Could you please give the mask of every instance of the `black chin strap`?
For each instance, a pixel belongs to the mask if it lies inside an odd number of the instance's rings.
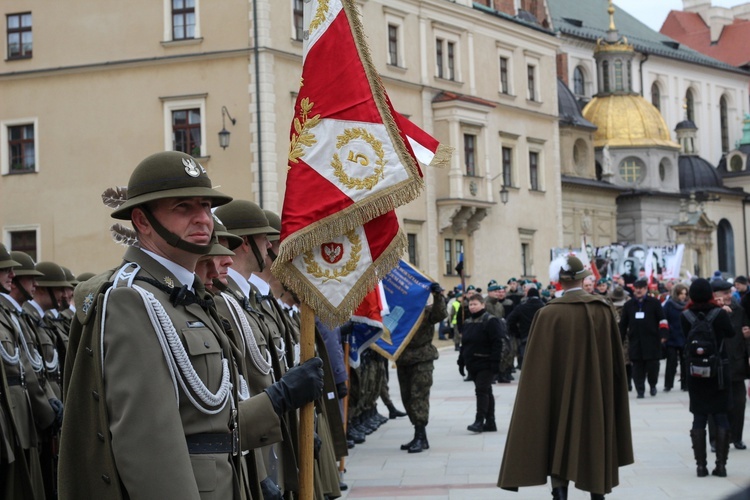
[[[175,234],[167,230],[154,216],[146,204],[140,207],[147,219],[158,235],[164,239],[169,245],[194,254],[202,255],[206,255],[210,252],[213,245],[210,243],[207,245],[200,245],[191,243],[184,240]]]
[[[60,310],[61,306],[60,304],[55,297],[53,292],[53,288],[51,287],[46,287],[51,303],[54,309]]]
[[[23,297],[24,297],[25,301],[29,301],[33,300],[33,298],[29,292],[22,286],[21,285],[20,281],[17,276],[13,278],[13,282],[19,290]]]
[[[263,258],[257,245],[252,235],[248,235],[247,240],[256,259],[258,263],[259,267],[259,272],[263,271],[265,267],[265,263]]]
[[[268,250],[268,254],[272,262],[273,262],[276,260],[277,256],[273,251],[274,250],[270,249]]]
[[[0,293],[9,294],[10,294],[10,291],[6,289],[3,285],[0,285]]]

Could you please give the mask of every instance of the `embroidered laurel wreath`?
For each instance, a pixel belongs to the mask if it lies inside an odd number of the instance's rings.
[[[320,0],[314,17],[310,23],[309,28],[310,31],[313,31],[323,24],[325,20],[329,9],[328,0]]]
[[[299,158],[304,157],[304,152],[302,146],[310,147],[316,143],[315,135],[309,131],[320,122],[320,114],[310,117],[308,116],[314,105],[307,97],[300,100],[301,118],[295,118],[293,124],[295,132],[292,135],[290,144],[289,161],[297,164]]]
[[[371,190],[379,181],[383,176],[385,163],[382,143],[364,128],[351,128],[346,130],[337,137],[336,149],[340,149],[351,141],[357,139],[361,139],[367,142],[373,149],[377,157],[376,166],[373,171],[373,174],[362,178],[354,178],[347,175],[339,158],[338,154],[334,154],[331,165],[333,168],[335,177],[339,180],[340,183],[350,189],[362,190],[364,189]],[[351,149],[348,160],[356,162],[365,167],[369,162],[366,156],[361,154],[354,155]]]
[[[329,270],[330,269],[323,270],[315,259],[312,249],[304,253],[304,261],[307,273],[316,278],[323,280],[324,283],[331,280],[341,281],[341,278],[345,277],[356,270],[360,258],[360,254],[362,247],[360,237],[353,231],[349,231],[346,236],[351,245],[351,253],[349,258],[345,264],[337,269]]]

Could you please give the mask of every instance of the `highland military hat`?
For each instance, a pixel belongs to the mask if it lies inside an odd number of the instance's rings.
[[[565,264],[559,269],[559,277],[560,281],[577,281],[591,275],[591,272],[585,268],[582,262],[575,255],[567,255]]]
[[[60,266],[64,272],[65,274],[66,279],[72,286],[73,287],[78,286],[79,282],[72,273],[71,270],[64,266]]]
[[[232,198],[213,189],[211,181],[203,167],[192,156],[176,151],[166,151],[151,155],[142,161],[135,169],[129,179],[127,191],[127,200],[120,206],[112,212],[111,216],[116,219],[130,220],[132,209],[146,203],[160,199],[178,197],[201,197],[211,199],[213,207],[228,203]]]
[[[498,284],[496,280],[492,280],[488,283],[487,287],[487,291],[498,291],[504,289],[503,285]]]
[[[273,212],[269,210],[263,210],[268,220],[270,226],[275,229],[277,234],[269,234],[268,237],[269,241],[276,241],[280,239],[281,225],[281,220],[280,216]]]
[[[42,276],[42,273],[36,270],[34,261],[28,254],[18,251],[11,251],[10,255],[13,260],[18,262],[21,265],[18,267],[14,267],[14,273],[17,277],[22,276]]]
[[[215,214],[222,222],[228,231],[238,236],[253,235],[259,234],[274,235],[280,232],[271,227],[264,211],[254,202],[243,200],[234,200],[216,209]]]
[[[219,238],[226,238],[228,245],[228,249],[231,251],[238,247],[242,244],[242,238],[232,233],[230,233],[218,217],[214,213],[214,234]],[[235,255],[233,251],[230,255]],[[214,255],[212,252],[210,255]]]
[[[512,283],[512,282],[516,282],[518,281],[515,277],[511,277],[507,282],[508,285]]]
[[[65,272],[63,270],[60,266],[52,262],[45,262],[38,262],[35,267],[36,270],[41,273],[41,276],[37,277],[37,286],[42,287],[74,287],[66,278]]]
[[[21,264],[11,258],[10,254],[4,245],[0,243],[0,269],[12,268],[21,266]]]

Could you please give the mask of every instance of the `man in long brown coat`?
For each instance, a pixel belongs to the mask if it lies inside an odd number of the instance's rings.
[[[633,459],[626,374],[618,327],[612,307],[602,297],[586,293],[581,288],[582,279],[590,274],[576,257],[570,256],[559,274],[565,294],[538,311],[531,326],[523,371],[509,428],[498,484],[502,489],[515,490],[519,487],[545,484],[550,475],[555,499],[567,499],[568,481],[573,481],[576,487],[591,492],[591,499],[601,499],[619,484],[618,467],[633,463]]]

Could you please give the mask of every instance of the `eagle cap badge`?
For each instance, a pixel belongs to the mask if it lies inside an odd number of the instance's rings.
[[[324,261],[330,264],[334,264],[338,262],[343,258],[344,248],[343,244],[339,243],[329,242],[321,245],[321,255]]]
[[[202,174],[206,174],[205,170],[201,165],[197,163],[191,158],[183,158],[182,162],[185,167],[185,170],[188,175],[192,177],[198,177]]]

